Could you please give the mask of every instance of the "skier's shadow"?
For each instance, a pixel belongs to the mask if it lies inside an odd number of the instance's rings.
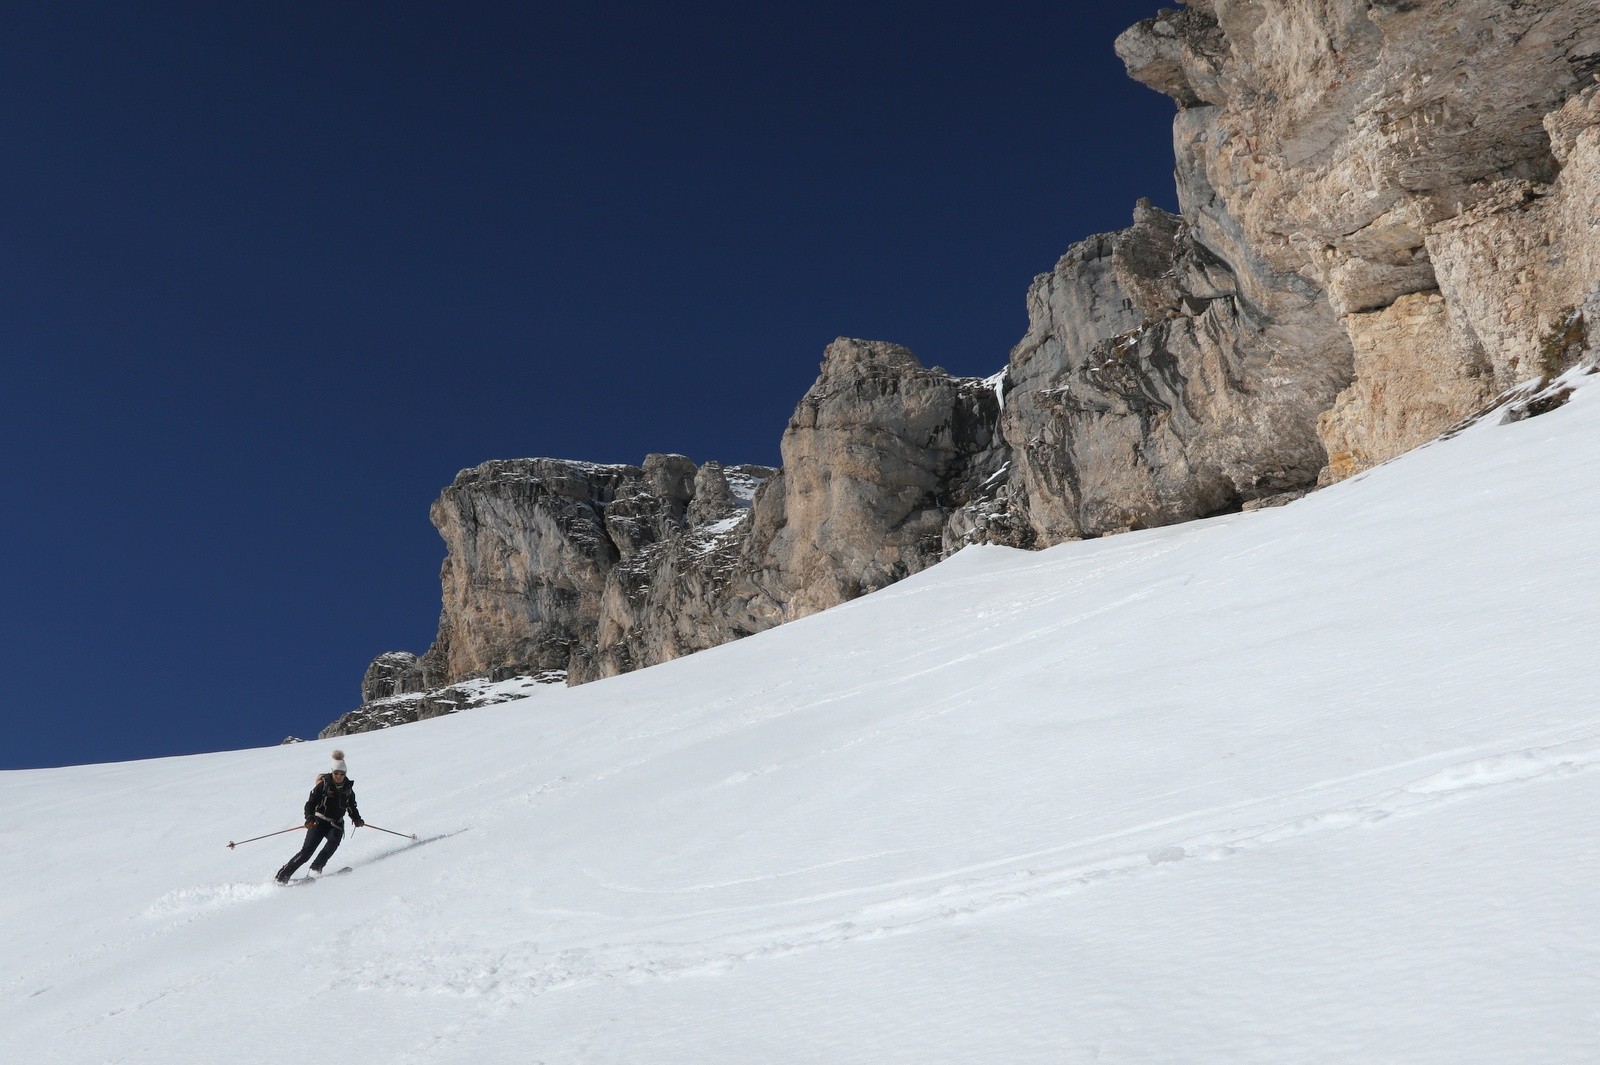
[[[368,866],[408,852],[422,846],[461,834],[469,830],[469,828],[462,828],[454,831],[423,838],[394,848],[358,862],[352,862],[352,868],[356,868]]]

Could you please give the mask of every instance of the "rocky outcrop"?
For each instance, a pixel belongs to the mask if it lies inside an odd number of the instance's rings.
[[[647,569],[655,546],[684,537],[703,535],[741,510],[773,470],[756,466],[734,467],[732,472],[744,495],[744,502],[732,490],[727,471],[710,464],[704,472],[682,455],[650,455],[640,467],[538,459],[491,462],[460,474],[429,511],[448,549],[441,573],[444,605],[437,641],[425,656],[448,681],[558,670],[582,680],[593,677],[602,606],[610,579],[619,566]]]
[[[565,682],[566,674],[560,671],[548,671],[532,676],[516,676],[498,682],[485,679],[474,679],[438,688],[366,699],[359,707],[345,714],[320,732],[317,738],[324,739],[376,730],[523,698],[538,685]]]
[[[738,567],[739,551],[749,532],[751,509],[778,472],[765,466],[724,466],[710,461],[694,473],[694,494],[680,530],[643,550],[614,569],[601,601],[598,630],[590,653],[574,664],[573,681],[577,683],[617,674],[705,649],[769,627],[748,619],[760,613],[761,590],[742,578]]]
[[[325,730],[324,736],[377,728],[487,704],[476,684],[520,680],[530,683],[579,682],[633,667],[631,658],[606,668],[617,656],[602,650],[601,630],[608,590],[655,571],[662,557],[675,557],[680,547],[724,536],[742,520],[760,486],[777,472],[762,466],[697,465],[682,455],[652,454],[640,466],[606,465],[551,459],[496,460],[461,472],[434,503],[429,513],[448,550],[440,573],[443,607],[435,642],[424,655],[390,651],[373,660],[362,682],[362,704]],[[685,649],[700,649],[729,637],[702,635],[692,629]]]
[[[665,516],[684,507],[683,499],[659,499],[650,494],[646,472],[638,467],[534,459],[491,462],[461,473],[432,506],[430,516],[449,552],[442,568],[443,612],[437,641],[426,657],[439,662],[443,675],[451,680],[494,673],[532,673],[548,669],[565,670],[597,620],[607,573],[619,560],[653,538]]]
[[[444,605],[436,641],[425,654],[385,653],[368,668],[361,707],[330,727],[332,735],[451,712],[473,702],[461,694],[462,682],[559,675],[577,684],[693,653],[844,602],[917,572],[971,541],[1029,542],[1031,533],[1006,494],[1007,452],[998,434],[1001,382],[953,377],[895,344],[841,338],[827,348],[818,381],[802,399],[781,441],[784,469],[695,463],[679,455],[651,455],[640,468],[539,459],[491,462],[459,474],[429,512],[449,552],[441,571]]]
[[[1405,294],[1383,309],[1348,317],[1347,324],[1355,349],[1354,380],[1317,422],[1328,452],[1328,465],[1321,475],[1323,483],[1337,481],[1428,441],[1485,401],[1493,386],[1487,359],[1469,331],[1436,290]]]
[[[947,534],[954,516],[966,509],[968,525],[999,521],[980,507],[994,495],[1005,456],[997,435],[999,399],[992,384],[923,367],[910,351],[895,344],[841,338],[828,347],[818,380],[803,397],[782,438],[783,470],[750,495],[750,510],[664,540],[618,568],[605,596],[594,668],[578,679],[606,676],[707,648],[847,601],[929,566],[948,554]]]
[[[1330,457],[1322,481],[1345,477],[1422,442],[1539,367],[1540,340],[1556,322],[1590,299],[1594,286],[1592,83],[1600,67],[1600,6],[1592,0],[1520,0],[1512,4],[1453,0],[1195,0],[1184,12],[1166,12],[1129,30],[1116,44],[1132,75],[1178,102],[1175,140],[1183,215],[1203,242],[1237,268],[1241,249],[1265,267],[1268,280],[1301,276],[1327,301],[1350,356],[1350,376],[1336,404],[1320,412],[1319,434]]]
[[[517,676],[591,681],[694,652],[836,605],[917,572],[972,542],[1030,547],[1287,502],[1420,445],[1479,411],[1504,419],[1533,416],[1564,401],[1563,370],[1595,366],[1600,287],[1600,0],[1198,0],[1135,25],[1115,45],[1133,77],[1173,98],[1177,215],[1141,200],[1129,228],[1078,242],[1028,292],[1029,329],[995,377],[955,378],[888,341],[835,340],[783,435],[781,471],[651,455],[638,468],[535,459],[490,463],[460,474],[431,511],[447,546],[439,636],[425,655],[381,655],[364,680],[362,728],[469,704],[458,687]]]
[[[416,655],[409,652],[389,652],[376,657],[368,668],[363,678],[361,689],[362,700],[364,704],[423,691],[428,685],[421,661]]]
[[[1050,274],[1037,278],[1029,295],[1029,332],[1011,355],[1007,404],[1002,426],[1036,539],[1046,543],[1202,517],[1313,483],[1326,457],[1316,433],[1316,418],[1350,377],[1350,355],[1326,301],[1300,277],[1274,269],[1242,247],[1208,244],[1203,235],[1212,224],[1192,222],[1142,203],[1129,230],[1093,238],[1073,247]]]
[[[749,558],[773,593],[773,617],[788,621],[845,602],[925,568],[944,557],[946,526],[953,512],[976,501],[1006,462],[998,433],[999,399],[992,385],[973,379],[954,378],[938,368],[926,369],[910,351],[896,344],[840,338],[828,347],[818,379],[799,403],[782,439],[783,468],[768,505],[757,508]]]

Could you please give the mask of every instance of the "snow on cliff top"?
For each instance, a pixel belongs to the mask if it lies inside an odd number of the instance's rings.
[[[1589,665],[1600,631],[1600,390],[1585,388],[1563,409],[1510,426],[1482,426],[1287,507],[1025,553],[981,547],[873,596],[731,645],[612,680],[341,741],[368,820],[422,840],[355,831],[337,857],[355,872],[298,889],[268,879],[299,842],[295,833],[228,851],[225,842],[292,824],[333,743],[0,775],[0,1026],[8,1060],[38,1062],[268,1062],[295,1055],[384,1063],[1438,1062],[1600,1060],[1600,878],[1592,836],[1600,805],[1600,719]]]

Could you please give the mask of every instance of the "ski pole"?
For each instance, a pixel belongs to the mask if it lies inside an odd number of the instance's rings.
[[[399,836],[415,841],[419,838],[413,834],[408,834],[397,832],[379,827],[374,825],[369,822],[364,822],[363,827],[372,828],[382,832]]]
[[[236,846],[277,835],[295,831],[302,830],[305,826],[302,824],[274,832],[237,842],[237,843],[230,841],[227,845],[230,850],[236,847]]]

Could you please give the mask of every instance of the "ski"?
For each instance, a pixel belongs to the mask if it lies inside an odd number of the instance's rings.
[[[351,872],[353,867],[346,866],[335,870],[327,871],[319,875],[311,874],[294,877],[285,882],[285,886],[310,883],[322,879]]]

